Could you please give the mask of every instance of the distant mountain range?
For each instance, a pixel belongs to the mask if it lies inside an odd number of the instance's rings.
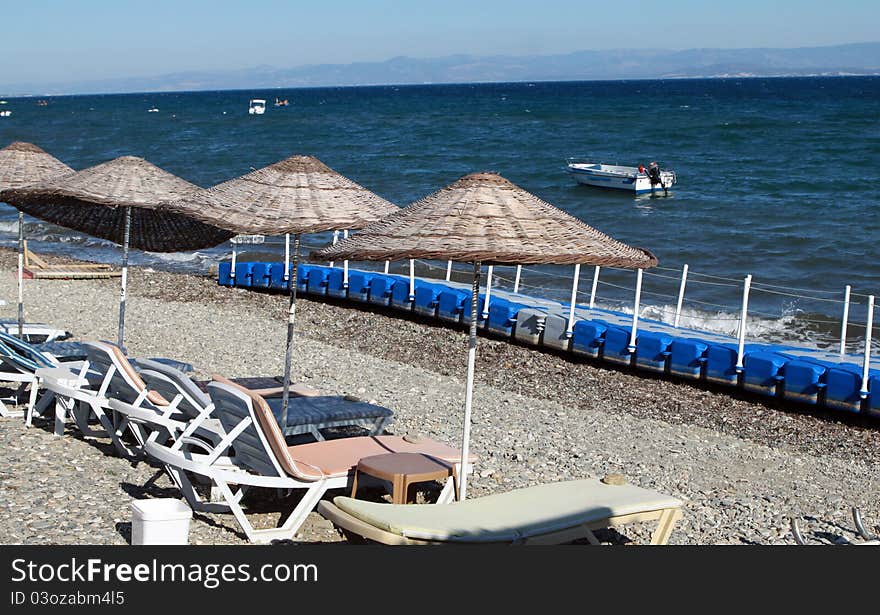
[[[485,56],[457,55],[428,59],[397,57],[382,62],[306,65],[290,68],[263,66],[240,70],[188,71],[143,78],[119,78],[61,83],[0,84],[0,90],[5,96],[34,95],[245,89],[261,89],[327,86],[444,83],[635,79],[837,75],[880,75],[880,42],[819,47],[735,49],[692,49],[675,51],[658,49],[628,49],[597,51],[580,51],[564,54],[536,56]]]

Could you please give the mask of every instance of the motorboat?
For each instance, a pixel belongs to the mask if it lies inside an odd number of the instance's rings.
[[[10,110],[3,110],[1,111],[0,112],[0,117],[8,117],[12,115],[12,111]]]
[[[261,115],[265,113],[266,107],[266,99],[251,99],[249,102],[249,106],[248,113],[252,115]]]
[[[647,167],[641,165],[637,167],[582,161],[569,160],[566,169],[579,184],[603,188],[623,190],[638,194],[655,193],[661,190],[666,194],[671,187],[676,183],[677,178],[674,171],[666,169],[661,169],[657,163],[653,162]]]

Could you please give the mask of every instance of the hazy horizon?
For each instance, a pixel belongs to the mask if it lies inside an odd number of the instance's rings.
[[[483,57],[522,57],[564,55],[588,49],[603,52],[618,50],[787,49],[843,45],[876,40],[875,22],[859,17],[875,10],[869,0],[839,0],[829,13],[827,3],[818,0],[784,1],[742,0],[736,4],[670,1],[660,5],[656,1],[633,0],[625,6],[569,0],[549,0],[539,6],[522,0],[485,0],[479,3],[452,0],[437,4],[416,4],[390,0],[375,0],[370,3],[340,0],[328,6],[278,0],[264,0],[255,6],[229,0],[155,0],[147,4],[118,3],[111,0],[82,0],[76,3],[51,0],[39,3],[4,3],[6,49],[15,50],[14,62],[6,61],[0,79],[0,90],[19,84],[52,84],[128,78],[147,78],[184,72],[209,72],[382,62],[393,58],[429,59],[460,55]]]

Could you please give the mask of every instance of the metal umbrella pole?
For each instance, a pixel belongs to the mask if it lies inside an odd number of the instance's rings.
[[[126,207],[123,248],[122,267],[120,301],[118,327],[117,345],[121,348],[124,348],[124,332],[127,282],[128,263],[131,223],[131,207]]]
[[[299,254],[300,238],[300,234],[295,234],[294,238],[292,258],[292,266],[290,282],[290,298],[288,314],[288,321],[283,388],[281,420],[280,424],[283,432],[286,428],[288,411],[293,346],[296,302],[298,258]]]
[[[23,267],[24,247],[23,212],[19,211],[18,216],[18,333],[20,338],[23,338],[23,326],[24,322],[23,309]]]
[[[474,264],[471,305],[471,317],[469,331],[468,354],[464,425],[462,447],[462,454],[459,480],[460,484],[460,500],[464,500],[466,496],[467,480],[467,467],[469,456],[469,447],[474,380],[477,339],[477,319],[479,296],[479,289],[481,266],[481,262],[477,260]]]

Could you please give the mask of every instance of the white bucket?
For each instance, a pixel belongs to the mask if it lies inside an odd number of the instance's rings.
[[[192,510],[183,502],[175,499],[165,498],[135,500],[131,502],[132,512],[132,545],[184,545],[188,544],[189,527],[192,516]]]

